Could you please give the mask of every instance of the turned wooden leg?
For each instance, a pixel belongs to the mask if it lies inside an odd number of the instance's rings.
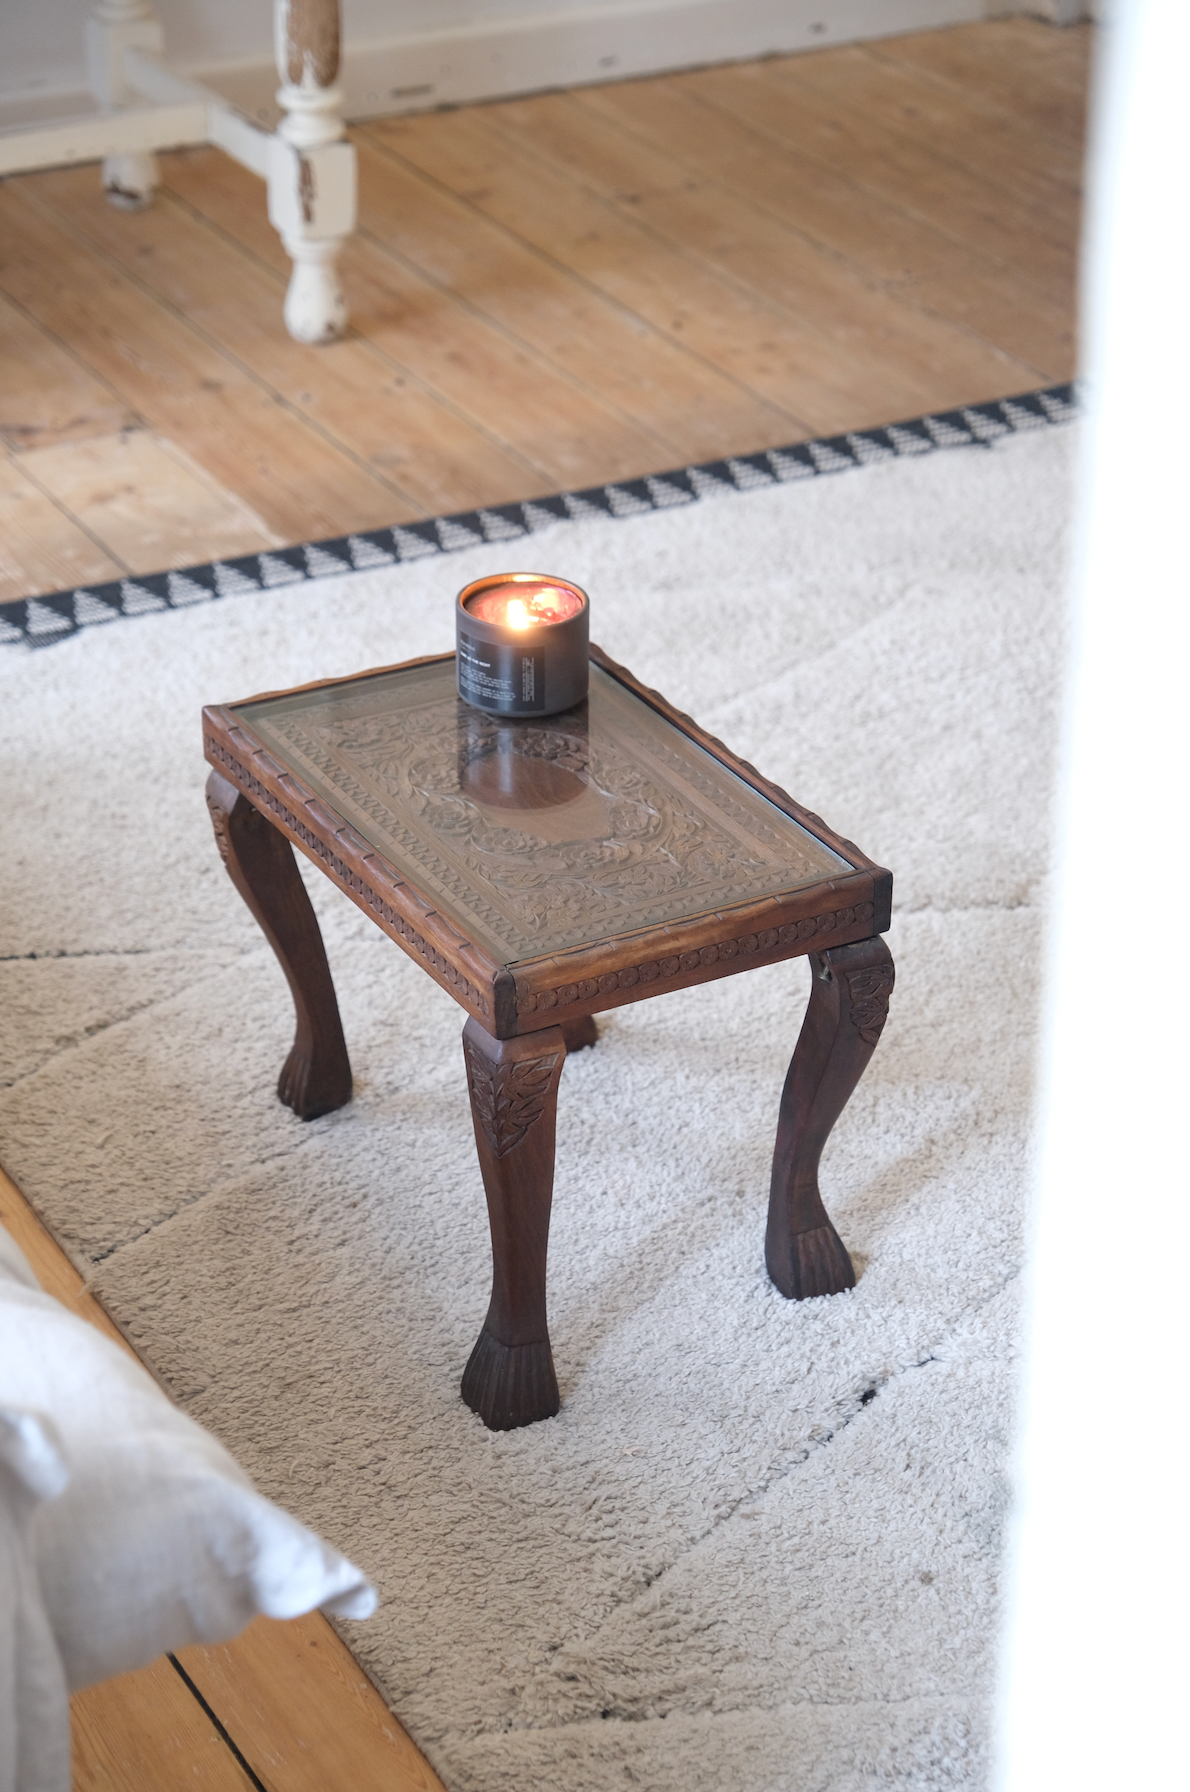
[[[341,113],[343,95],[336,83],[340,58],[339,0],[274,0],[277,65],[282,84],[276,95],[285,115],[270,144],[267,175],[269,215],[294,265],[283,313],[285,324],[295,340],[314,345],[341,337],[347,321],[347,307],[336,269],[337,254],[356,221],[356,162],[354,146],[346,139]]]
[[[881,937],[812,955],[814,975],[809,1005],[783,1090],[773,1164],[765,1259],[772,1281],[787,1298],[801,1300],[854,1287],[855,1277],[850,1258],[823,1206],[818,1185],[819,1163],[824,1144],[872,1056],[885,1021],[894,980],[893,959]]]
[[[492,1430],[510,1430],[556,1414],[560,1400],[546,1323],[546,1260],[553,1185],[557,1090],[567,1049],[562,1030],[556,1026],[514,1040],[496,1041],[472,1018],[464,1027],[463,1042],[477,1149],[488,1204],[493,1256],[492,1298],[484,1325],[464,1373],[461,1388],[463,1399]]]
[[[105,113],[144,105],[144,99],[129,86],[125,71],[125,55],[132,50],[160,57],[164,49],[163,29],[147,0],[96,0],[86,26],[88,82],[95,100]],[[144,150],[108,155],[102,163],[102,181],[110,203],[120,209],[138,209],[150,203],[160,179],[155,155]]]
[[[205,790],[221,856],[234,883],[273,948],[288,981],[296,1011],[296,1036],[278,1081],[278,1097],[305,1121],[345,1105],[352,1096],[352,1078],[335,993],[319,926],[288,841],[229,781],[212,771]]]

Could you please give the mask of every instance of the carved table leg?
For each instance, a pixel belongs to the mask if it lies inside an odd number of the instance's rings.
[[[212,771],[205,790],[221,855],[233,882],[277,955],[293,996],[297,1023],[295,1041],[279,1077],[278,1097],[305,1121],[345,1105],[352,1095],[352,1077],[331,976],[318,923],[287,839],[229,782]]]
[[[461,1381],[462,1398],[492,1430],[511,1430],[554,1415],[560,1404],[546,1320],[546,1259],[553,1184],[557,1091],[567,1049],[561,1028],[553,1027],[512,1040],[496,1041],[472,1018],[464,1027],[463,1042],[477,1149],[488,1204],[493,1256],[493,1289],[488,1314]]]
[[[826,1213],[818,1188],[818,1167],[825,1142],[872,1056],[885,1021],[894,980],[893,959],[881,937],[813,954],[814,979],[809,1003],[782,1095],[773,1166],[766,1243],[766,1261],[771,1280],[787,1298],[803,1299],[854,1287],[854,1271],[847,1252]]]
[[[578,1051],[596,1045],[599,1035],[597,1025],[593,1015],[559,1023],[565,1043],[567,1053],[572,1054]]]

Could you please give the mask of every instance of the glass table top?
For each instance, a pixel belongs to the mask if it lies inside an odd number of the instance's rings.
[[[593,662],[588,702],[557,716],[509,719],[478,712],[457,698],[453,657],[231,707],[270,752],[336,811],[461,931],[506,965],[813,884],[851,871],[850,864]]]

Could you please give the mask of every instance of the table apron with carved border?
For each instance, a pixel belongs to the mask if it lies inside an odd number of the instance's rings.
[[[757,967],[870,938],[889,926],[888,904],[880,882],[865,871],[799,891],[624,938],[514,967],[517,1030],[520,1034]]]
[[[246,727],[222,708],[203,708],[205,757],[301,851],[333,879],[360,908],[490,1032],[503,1037],[514,1031],[515,999],[511,975],[459,932],[351,827],[293,775],[277,763]]]
[[[496,1038],[508,1038],[735,973],[741,970],[872,937],[888,928],[891,908],[891,874],[876,867],[746,905],[611,939],[567,953],[505,967],[467,939],[341,817],[273,758],[242,720],[218,705],[203,711],[205,756],[302,852],[335,880],[354,902]]]

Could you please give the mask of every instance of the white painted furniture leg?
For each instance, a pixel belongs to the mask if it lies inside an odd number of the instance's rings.
[[[339,111],[343,96],[335,83],[339,65],[339,0],[275,0],[277,67],[283,83],[276,97],[287,115],[269,145],[268,182],[269,216],[294,264],[283,315],[291,336],[304,343],[324,343],[341,335],[347,320],[346,304],[334,264],[342,243],[354,228],[356,212],[356,164],[354,147],[346,141]]]
[[[134,104],[138,99],[126,81],[124,65],[125,52],[133,48],[157,55],[163,50],[163,31],[147,0],[97,0],[85,29],[89,86],[96,101],[107,112]],[[158,183],[157,158],[150,152],[109,155],[103,162],[102,178],[110,203],[123,209],[135,209],[148,204]]]

